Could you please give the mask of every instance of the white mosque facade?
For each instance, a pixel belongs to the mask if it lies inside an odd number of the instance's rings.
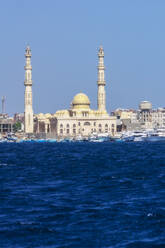
[[[104,51],[101,46],[98,53],[98,79],[97,84],[98,88],[97,101],[97,110],[92,110],[90,107],[90,101],[87,95],[83,93],[79,93],[73,98],[72,103],[70,109],[60,110],[53,114],[44,114],[42,113],[34,115],[34,121],[33,125],[34,129],[34,133],[41,134],[45,134],[49,137],[72,137],[81,136],[85,137],[90,136],[95,133],[99,134],[106,133],[109,135],[115,135],[116,131],[116,117],[108,114],[106,110],[106,99],[105,86],[106,84],[104,74],[105,74],[104,59]],[[33,115],[32,104],[32,89],[29,95],[29,102],[25,99],[25,133],[29,133],[33,130],[32,125],[27,116]],[[27,107],[26,104],[30,102],[31,107]],[[32,88],[32,83],[27,85]],[[31,80],[31,74],[29,74],[29,80]],[[28,128],[28,124],[32,126]],[[26,65],[24,70],[27,70]],[[28,115],[26,112],[28,109]],[[25,75],[28,73],[26,71]]]

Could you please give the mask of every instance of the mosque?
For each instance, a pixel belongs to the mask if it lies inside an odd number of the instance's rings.
[[[28,134],[36,133],[37,134],[46,134],[46,137],[74,137],[79,136],[86,137],[91,135],[95,133],[99,134],[106,133],[113,136],[116,132],[116,117],[108,114],[106,110],[106,100],[105,87],[106,83],[105,80],[104,51],[101,46],[98,52],[98,77],[97,84],[98,88],[97,101],[97,110],[92,110],[90,107],[90,101],[87,95],[83,93],[79,93],[73,98],[70,109],[58,110],[56,113],[52,114],[49,113],[45,114],[42,113],[33,115],[32,98],[32,77],[31,54],[31,50],[29,46],[26,49],[25,58],[26,56],[25,75],[25,114],[24,112],[25,120],[25,133]]]

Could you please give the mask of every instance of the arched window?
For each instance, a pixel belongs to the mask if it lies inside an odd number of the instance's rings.
[[[90,122],[86,122],[85,121],[84,126],[90,126]]]
[[[88,112],[82,112],[82,115],[86,117],[87,115],[88,117]]]
[[[60,124],[60,128],[63,128],[63,124]]]
[[[114,124],[112,124],[112,129],[114,126]]]
[[[105,124],[105,131],[107,134],[108,130],[108,124]]]
[[[67,128],[69,128],[69,124],[67,124]]]
[[[73,129],[73,134],[76,134],[76,129]]]
[[[76,124],[73,124],[73,128],[77,127],[76,126]]]
[[[99,123],[99,127],[102,127],[101,123],[100,125]]]
[[[47,133],[49,133],[50,129],[50,125],[48,123],[47,128]]]

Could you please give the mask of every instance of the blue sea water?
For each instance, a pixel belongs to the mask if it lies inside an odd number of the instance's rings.
[[[165,143],[93,143],[84,142],[80,143],[24,143],[0,144],[0,248],[82,248],[121,248],[125,247],[132,248],[144,248],[165,247]]]

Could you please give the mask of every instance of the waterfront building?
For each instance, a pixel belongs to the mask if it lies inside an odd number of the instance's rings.
[[[114,113],[114,114],[118,120],[130,120],[132,124],[133,123],[136,123],[137,121],[138,113],[137,115],[137,110],[131,109],[123,109],[119,108],[115,110]]]
[[[8,117],[10,116],[6,113],[5,112],[5,97],[2,97],[2,113],[0,113],[0,134],[5,134],[13,132],[13,129],[14,121],[12,117]]]
[[[140,103],[139,108],[140,109],[139,114],[139,122],[141,123],[141,127],[145,129],[160,128],[165,128],[165,108],[152,109],[152,105],[151,103],[147,101],[144,101]]]
[[[0,117],[0,133],[3,134],[9,133],[13,132],[13,128],[14,122],[13,118],[10,117],[6,114],[1,114]]]
[[[165,128],[165,108],[160,108],[152,110],[152,124],[153,128]]]
[[[145,129],[151,129],[153,128],[152,121],[152,104],[148,101],[142,101],[139,105],[139,121],[141,125],[142,128]]]
[[[105,77],[104,54],[104,50],[101,46],[98,53],[98,77],[97,84],[98,88],[97,97],[97,110],[92,110],[90,107],[90,101],[87,95],[83,93],[79,93],[73,98],[70,109],[59,110],[54,114],[45,114],[41,113],[35,116],[35,120],[34,131],[37,133],[45,133],[49,136],[68,137],[85,136],[89,136],[95,133],[106,133],[109,135],[115,135],[116,131],[116,116],[111,116],[107,113],[106,106],[106,101],[105,84],[106,86]]]
[[[15,113],[14,116],[14,121],[17,122],[24,123],[24,113]]]
[[[24,129],[25,133],[33,133],[33,127],[34,125],[33,120],[33,116],[32,99],[32,74],[31,57],[31,50],[29,46],[27,46],[25,56],[26,60],[25,69],[25,79],[24,83],[25,87],[24,102],[25,109],[24,114]]]
[[[130,131],[139,130],[141,128],[140,124],[138,120],[138,111],[133,109],[124,109],[118,108],[112,113],[116,116],[117,120],[117,131],[120,132],[125,130]]]
[[[15,113],[14,116],[14,122],[16,123],[20,123],[21,127],[21,131],[24,131],[24,113]]]

